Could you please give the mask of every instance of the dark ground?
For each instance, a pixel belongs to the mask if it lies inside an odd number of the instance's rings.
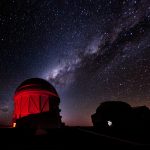
[[[0,128],[1,142],[1,146],[3,146],[5,150],[6,149],[20,150],[25,149],[40,149],[42,150],[47,149],[51,150],[56,149],[103,149],[110,148],[112,149],[117,148],[121,149],[130,147],[131,148],[150,148],[150,138],[143,132],[131,132],[125,130],[119,131],[99,131],[93,128],[89,127],[65,127],[67,128],[52,129],[48,129],[44,131],[41,130],[29,129],[5,128]]]

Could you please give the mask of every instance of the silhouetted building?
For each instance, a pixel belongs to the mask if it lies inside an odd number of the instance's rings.
[[[130,105],[124,102],[118,101],[109,101],[101,103],[101,105],[96,109],[96,113],[91,116],[93,124],[93,126],[103,128],[118,128],[129,127],[131,125],[132,115],[132,109]]]
[[[17,127],[34,127],[32,128],[41,127],[47,128],[50,127],[59,127],[62,125],[61,120],[59,105],[60,101],[59,97],[55,89],[51,84],[44,80],[39,78],[33,78],[25,80],[17,89],[16,89],[14,97],[14,106],[13,121],[13,125]]]
[[[134,127],[139,128],[143,129],[141,128],[150,129],[150,111],[148,107],[144,106],[140,106],[138,107],[133,107],[133,113],[134,119],[133,117],[134,123]]]
[[[93,124],[94,127],[100,128],[119,129],[124,128],[133,129],[148,130],[150,127],[150,112],[149,108],[145,106],[133,107],[126,103],[121,101],[108,101],[106,102],[102,102],[100,106],[96,109],[96,113],[92,114],[91,117]]]

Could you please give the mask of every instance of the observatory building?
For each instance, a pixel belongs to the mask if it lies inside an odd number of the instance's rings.
[[[100,106],[96,109],[96,113],[92,114],[91,117],[93,123],[93,127],[94,126],[98,128],[104,128],[102,129],[109,128],[127,128],[131,127],[132,123],[131,123],[133,119],[132,120],[133,115],[133,111],[131,106],[128,104],[124,102],[120,101],[105,101],[107,102],[102,102]]]
[[[42,79],[38,78],[32,78],[26,80],[20,84],[20,85],[16,90],[14,96],[14,105],[13,122],[13,126],[20,127],[29,127],[34,128],[39,127],[39,126],[44,128],[55,127],[59,127],[62,125],[61,120],[59,105],[60,101],[59,97],[54,87],[48,82]]]

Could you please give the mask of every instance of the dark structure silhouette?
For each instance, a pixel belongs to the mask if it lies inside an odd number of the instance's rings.
[[[119,101],[108,101],[110,102],[105,102],[101,103],[101,105],[96,109],[96,113],[91,116],[92,118],[93,125],[96,127],[106,128],[108,127],[115,128],[120,127],[120,128],[124,127],[129,126],[130,122],[128,121],[131,120],[131,116],[132,108],[127,103]]]
[[[145,106],[133,107],[126,103],[121,101],[108,101],[100,104],[100,106],[96,109],[96,113],[92,114],[91,117],[93,124],[93,126],[97,128],[110,129],[123,129],[123,128],[135,130],[137,129],[148,130],[150,127],[150,112],[149,108]]]
[[[51,84],[44,80],[39,78],[32,78],[26,80],[16,89],[14,97],[14,102],[15,104],[13,118],[13,125],[16,125],[16,127],[20,127],[43,128],[55,127],[59,127],[62,125],[59,106],[60,100],[58,95],[55,89]]]
[[[133,119],[134,127],[137,128],[148,130],[146,131],[148,132],[150,128],[150,109],[148,107],[144,106],[139,106],[141,107],[133,107],[133,117],[134,115]]]

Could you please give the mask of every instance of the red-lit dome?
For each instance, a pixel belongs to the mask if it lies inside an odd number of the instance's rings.
[[[29,79],[28,79],[21,83],[16,90],[15,93],[16,94],[19,92],[27,91],[32,90],[43,90],[48,91],[58,96],[58,95],[55,89],[50,83],[43,79],[39,78],[31,78]]]
[[[14,95],[14,108],[13,119],[14,121],[23,117],[28,116],[32,114],[37,114],[46,113],[44,112],[52,113],[57,112],[56,119],[57,117],[59,121],[60,119],[59,113],[60,111],[59,106],[60,100],[58,95],[54,87],[48,82],[43,79],[37,78],[30,78],[32,79],[28,79],[21,83],[17,88]]]

